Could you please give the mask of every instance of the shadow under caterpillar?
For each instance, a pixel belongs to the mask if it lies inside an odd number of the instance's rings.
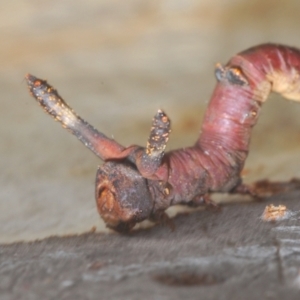
[[[96,200],[98,211],[108,227],[121,232],[128,231],[137,223],[147,219],[158,221],[165,217],[164,211],[170,206],[178,204],[200,205],[210,203],[209,194],[214,192],[247,193],[255,196],[255,190],[243,184],[240,175],[247,157],[252,127],[256,124],[262,106],[271,91],[276,92],[291,100],[300,101],[300,50],[288,46],[272,44],[264,44],[249,49],[236,55],[224,66],[217,64],[215,71],[217,83],[205,114],[200,135],[194,145],[164,153],[170,132],[170,120],[164,112],[159,110],[153,119],[150,135],[146,147],[136,146],[124,147],[97,130],[76,114],[47,82],[27,73],[26,78],[31,94],[40,104],[48,114],[58,121],[101,159],[105,162],[97,171],[96,180]]]

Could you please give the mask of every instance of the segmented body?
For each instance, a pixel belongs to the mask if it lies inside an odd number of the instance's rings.
[[[300,101],[300,53],[298,49],[281,45],[265,44],[251,48],[236,55],[224,66],[217,64],[215,74],[218,81],[205,114],[200,135],[194,146],[164,153],[170,130],[170,121],[164,112],[159,111],[154,118],[147,147],[132,146],[125,148],[98,131],[74,113],[51,86],[44,81],[30,75],[26,76],[31,93],[45,110],[80,139],[86,146],[107,163],[98,170],[96,181],[96,197],[98,210],[109,227],[120,231],[129,229],[136,223],[148,218],[155,218],[171,205],[182,203],[201,204],[208,193],[242,191],[240,174],[248,154],[252,128],[257,122],[262,105],[272,90],[291,100]]]

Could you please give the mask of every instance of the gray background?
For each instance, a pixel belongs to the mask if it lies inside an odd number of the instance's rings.
[[[105,231],[103,223],[99,218],[94,204],[94,180],[96,168],[101,162],[83,146],[42,111],[27,92],[24,75],[28,72],[48,80],[80,115],[96,127],[125,145],[146,143],[152,117],[158,108],[163,108],[171,118],[173,130],[168,149],[192,144],[198,135],[204,110],[215,83],[213,72],[215,63],[225,62],[236,53],[259,43],[276,42],[300,47],[299,27],[300,4],[299,0],[256,0],[252,1],[190,0],[141,0],[63,1],[13,0],[0,2],[0,35],[1,39],[0,56],[0,169],[0,242],[37,239],[52,235],[73,234],[88,231],[95,225],[98,231]],[[299,125],[300,106],[295,103],[284,101],[278,96],[272,95],[263,109],[258,126],[254,130],[250,154],[244,173],[247,183],[259,178],[282,179],[300,176],[299,165],[300,152]]]

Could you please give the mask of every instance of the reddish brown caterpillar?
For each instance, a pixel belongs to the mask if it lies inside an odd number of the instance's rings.
[[[240,175],[248,152],[252,127],[256,124],[261,107],[271,91],[277,92],[289,99],[300,101],[300,50],[282,45],[264,44],[247,50],[235,56],[224,66],[218,64],[214,73],[218,81],[205,115],[200,136],[194,146],[164,153],[170,131],[170,119],[160,109],[154,117],[147,147],[133,146],[126,148],[99,132],[76,114],[47,82],[28,74],[26,77],[30,92],[37,100],[43,108],[105,162],[97,171],[96,180],[96,199],[98,210],[108,227],[118,231],[128,231],[137,223],[146,219],[159,220],[164,216],[164,212],[168,207],[178,204],[187,204],[200,205],[209,201],[208,194],[214,192],[251,193],[247,187],[243,185]]]

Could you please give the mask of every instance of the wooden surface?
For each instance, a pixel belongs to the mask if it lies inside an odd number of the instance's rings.
[[[157,226],[151,229],[138,231],[128,235],[90,233],[78,236],[54,237],[30,243],[20,243],[0,246],[0,299],[8,299],[163,299],[229,299],[233,300],[268,299],[293,300],[299,299],[300,279],[299,236],[300,226],[299,198],[300,190],[275,196],[262,203],[239,204],[224,206],[221,211],[199,211],[192,214],[179,216],[174,219],[175,230],[171,231],[169,227]],[[290,217],[278,222],[263,222],[261,217],[266,205],[272,203],[276,205],[284,203],[290,212]]]

